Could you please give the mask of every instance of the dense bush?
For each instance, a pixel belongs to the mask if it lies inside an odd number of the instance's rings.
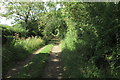
[[[2,45],[7,44],[5,43],[9,43],[14,39],[16,39],[20,37],[27,37],[27,30],[23,28],[20,26],[10,26],[4,25],[0,25],[0,26],[2,29],[1,28],[2,32]]]
[[[76,78],[85,77],[83,78],[88,78],[88,77],[92,78],[96,77],[103,78],[119,78],[120,74],[120,65],[118,62],[120,59],[119,53],[120,47],[120,31],[118,31],[120,27],[118,21],[117,21],[119,16],[117,15],[119,11],[118,7],[119,3],[118,4],[112,3],[78,3],[74,2],[76,3],[64,3],[65,7],[63,10],[63,15],[67,15],[65,20],[67,24],[68,28],[67,30],[67,34],[65,35],[65,39],[61,42],[63,47],[63,52],[62,57],[65,69],[65,77]]]
[[[18,35],[23,37],[27,34],[27,30],[25,29],[21,26],[10,26],[4,25],[0,25],[1,28],[2,26],[2,34],[5,36],[14,36],[16,34],[14,33],[18,34],[20,34]]]

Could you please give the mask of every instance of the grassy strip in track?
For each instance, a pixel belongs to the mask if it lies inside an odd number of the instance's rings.
[[[48,44],[50,45],[45,46],[45,48],[41,50],[40,54],[41,53],[50,53],[51,50],[53,46],[53,44]]]

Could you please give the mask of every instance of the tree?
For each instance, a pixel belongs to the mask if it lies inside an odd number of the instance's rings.
[[[26,25],[23,27],[26,27],[27,29],[28,25],[28,21],[33,20],[33,19],[36,20],[38,19],[40,15],[44,10],[44,3],[40,2],[42,3],[28,2],[10,2],[8,3],[3,3],[3,5],[6,5],[7,12],[4,14],[2,15],[5,17],[10,18],[14,18],[15,20],[15,22],[19,22],[19,21],[24,22],[22,23]]]

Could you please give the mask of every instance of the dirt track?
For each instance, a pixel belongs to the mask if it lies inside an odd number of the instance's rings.
[[[48,61],[42,76],[42,78],[56,78],[61,79],[62,77],[62,72],[63,72],[62,68],[61,61],[60,57],[61,51],[60,47],[57,45],[53,46],[53,47],[50,54],[49,59],[49,61]]]
[[[61,50],[59,46],[58,45],[54,45],[51,51],[49,58],[43,71],[42,78],[56,78],[61,79],[63,74],[62,75],[63,70],[61,69],[63,69],[61,63],[60,54],[61,56]],[[24,66],[26,64],[30,62],[34,56],[34,55],[39,53],[39,52],[45,47],[41,48],[35,51],[32,55],[28,57],[25,61],[17,63],[16,64],[14,67],[15,68],[10,69],[7,74],[6,76],[5,74],[5,78],[10,78],[20,71]]]
[[[35,55],[39,53],[43,48],[46,48],[44,47],[42,48],[41,48],[37,50],[26,59],[23,61],[16,63],[16,64],[13,68],[8,71],[6,75],[3,76],[6,78],[10,78],[20,71],[24,66],[25,65],[29,63]]]

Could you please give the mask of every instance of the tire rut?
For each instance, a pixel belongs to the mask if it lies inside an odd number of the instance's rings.
[[[55,78],[62,79],[62,77],[63,73],[61,72],[63,72],[62,68],[63,70],[61,63],[61,58],[60,60],[61,54],[61,50],[59,46],[58,45],[54,45],[52,49],[47,63],[45,68],[43,72],[42,78]]]

